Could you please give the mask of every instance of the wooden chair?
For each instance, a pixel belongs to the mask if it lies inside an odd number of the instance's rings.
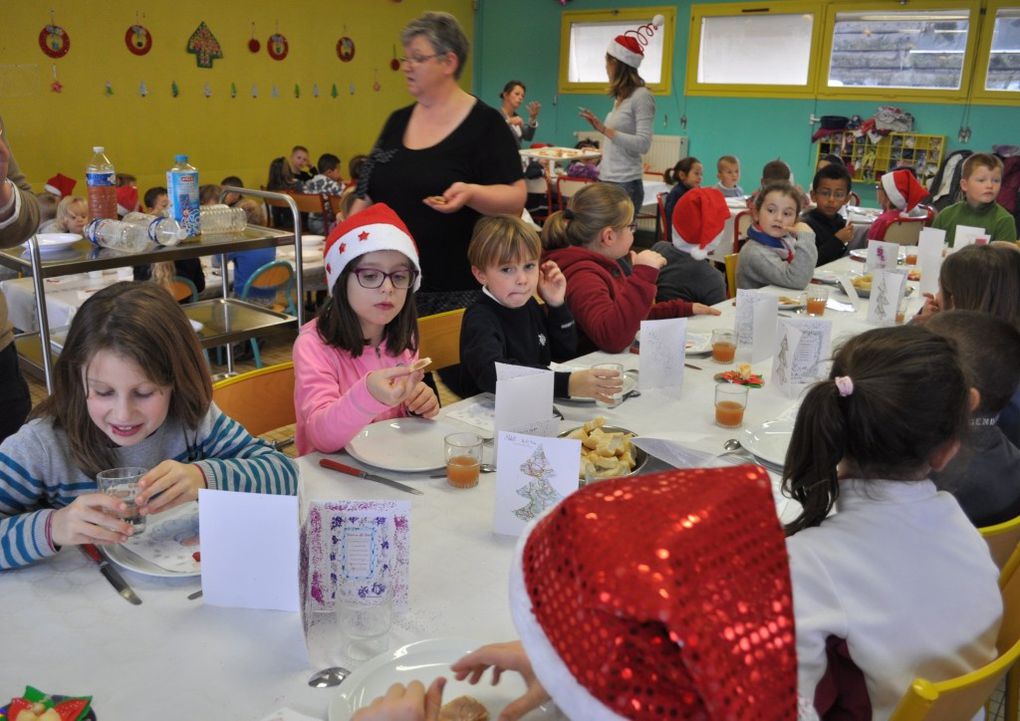
[[[542,195],[545,199],[545,203],[544,208],[540,206],[533,208],[529,208],[529,212],[534,220],[538,223],[543,223],[544,221],[552,211],[552,198],[550,186],[547,177],[543,175],[537,178],[525,178],[526,190],[529,195]]]
[[[733,229],[734,227],[733,248],[733,253],[739,253],[742,245],[742,240],[753,222],[753,218],[750,210],[740,210],[734,218]]]
[[[174,298],[178,303],[185,302],[195,302],[199,300],[199,294],[194,282],[187,278],[182,276],[174,276],[170,285],[170,291]]]
[[[739,253],[732,253],[724,256],[725,271],[727,290],[727,298],[734,298],[736,295],[736,274],[739,257]]]
[[[988,545],[993,559],[1000,568],[1004,567],[1006,563],[1020,546],[1020,516],[1005,522],[983,527],[978,529]]]
[[[884,239],[885,242],[894,242],[906,246],[916,246],[918,243],[921,229],[925,226],[925,217],[919,217],[917,218],[901,218],[891,223],[886,229]]]
[[[568,176],[562,176],[556,179],[556,192],[558,204],[558,210],[562,210],[566,208],[566,202],[575,193],[587,184],[598,182],[594,179]]]
[[[287,362],[250,371],[213,384],[213,400],[221,411],[240,423],[250,434],[257,436],[282,427],[294,424],[296,420],[294,401],[294,362]],[[278,449],[288,445],[292,439],[271,444]]]
[[[300,214],[315,213],[323,214],[327,220],[333,217],[330,211],[330,203],[327,195],[301,193],[286,191],[277,191],[285,194],[293,198]],[[286,201],[267,198],[263,200],[268,206],[286,209],[289,213],[290,207]],[[271,211],[267,216],[267,223],[274,228]]]
[[[432,358],[432,363],[429,370],[438,370],[460,364],[459,345],[461,326],[465,309],[458,309],[426,316],[418,318],[419,344],[419,356]]]
[[[661,192],[656,194],[657,214],[657,221],[656,236],[658,240],[671,241],[671,226],[666,217],[665,208],[665,201],[668,196],[668,192]]]
[[[251,300],[260,305],[264,304],[278,312],[296,315],[296,302],[294,297],[295,275],[294,267],[287,261],[273,261],[258,268],[247,280],[237,296],[242,300]],[[252,337],[250,342],[256,368],[263,368],[257,338]]]
[[[919,204],[917,207],[926,211],[926,215],[924,219],[924,225],[930,228],[938,212],[932,205]]]
[[[861,207],[861,200],[859,195],[856,192],[852,191],[849,194],[848,204],[857,207]]]
[[[1003,597],[1004,611],[997,641],[999,657],[983,667],[965,675],[939,682],[933,682],[920,678],[915,679],[889,718],[892,721],[956,721],[972,718],[986,703],[1002,677],[1010,672],[1007,682],[1007,712],[1005,718],[1016,719],[1016,669],[1010,670],[1020,657],[1020,573],[1015,569],[1020,563],[1020,554],[1015,554],[999,577]],[[1013,682],[1013,709],[1010,717],[1009,702],[1010,682]]]

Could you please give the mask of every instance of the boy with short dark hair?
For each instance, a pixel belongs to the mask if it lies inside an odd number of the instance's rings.
[[[725,197],[744,197],[744,192],[739,184],[740,176],[740,164],[738,158],[732,155],[724,155],[719,158],[717,162],[717,177],[719,181],[716,187]]]
[[[1020,357],[1020,331],[1001,319],[979,311],[954,310],[939,313],[926,322],[925,327],[956,342],[962,365],[969,378],[976,405],[972,412],[969,434],[965,435],[959,452],[942,471],[933,474],[933,480],[940,489],[952,493],[969,519],[978,527],[1002,523],[1020,515],[1020,452],[1005,436],[996,424],[999,413],[1006,406],[1020,381],[1020,367],[1015,360]]]
[[[956,226],[961,225],[983,228],[990,236],[990,240],[1017,241],[1017,232],[1014,219],[1006,209],[995,202],[1002,184],[1003,165],[1001,160],[993,154],[975,153],[967,158],[963,164],[960,183],[965,199],[946,208],[938,214],[933,223],[933,227],[946,230],[946,241],[951,248],[954,244]]]
[[[788,164],[784,161],[778,158],[768,162],[763,166],[762,175],[759,188],[754,191],[747,199],[748,209],[753,209],[756,205],[757,197],[760,191],[768,185],[777,182],[782,182],[793,183],[793,174]],[[809,198],[798,184],[794,186],[802,198],[801,205],[803,208],[809,204]]]
[[[816,265],[820,266],[838,259],[847,252],[847,246],[853,238],[853,225],[844,218],[839,212],[849,200],[852,183],[851,176],[844,165],[834,163],[825,166],[816,172],[812,184],[811,199],[815,204],[814,208],[802,214],[801,218],[814,232],[818,256]]]
[[[312,194],[338,196],[342,195],[343,189],[342,179],[340,171],[340,157],[329,153],[323,153],[318,160],[318,172],[309,180],[303,183],[302,189],[305,194]],[[326,228],[322,213],[310,213],[307,222],[308,229],[315,233],[324,233]]]

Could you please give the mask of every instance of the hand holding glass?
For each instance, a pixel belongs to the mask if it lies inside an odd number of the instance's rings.
[[[620,363],[604,363],[591,366],[596,375],[605,378],[610,378],[619,377],[622,381],[623,371],[623,365]],[[622,403],[622,382],[621,383],[620,389],[611,395],[612,400],[608,402],[600,400],[596,400],[596,406],[603,408],[614,408]]]
[[[135,499],[139,491],[138,482],[148,469],[141,467],[122,467],[101,471],[96,477],[97,486],[101,492],[114,497],[128,505],[122,519],[134,527],[134,536],[140,535],[144,530],[146,525],[146,517],[139,514],[139,509],[135,503]]]

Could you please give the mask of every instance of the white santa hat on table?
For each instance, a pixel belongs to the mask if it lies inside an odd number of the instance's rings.
[[[421,283],[421,271],[417,247],[405,224],[389,206],[383,203],[377,203],[349,217],[331,231],[324,246],[324,261],[328,291],[332,293],[337,280],[344,269],[351,261],[367,253],[384,250],[392,250],[400,252],[410,260],[417,275],[413,289],[417,291]]]
[[[718,240],[730,215],[729,209],[724,197],[718,189],[697,187],[686,191],[679,201],[675,204],[671,221],[672,231],[672,243],[678,250],[688,253],[697,260],[705,259]]]
[[[607,54],[634,68],[639,68],[644,56],[643,46],[647,45],[650,37],[654,34],[657,28],[661,28],[664,23],[664,17],[660,14],[653,16],[652,23],[643,25],[633,30],[629,30],[613,39],[606,50]]]
[[[797,718],[797,672],[791,583],[783,531],[776,517],[770,479],[762,468],[740,467],[674,470],[637,477],[624,477],[589,485],[572,494],[535,522],[519,542],[511,570],[510,595],[512,617],[536,676],[568,719],[652,721],[694,718],[775,721]]]
[[[908,170],[900,169],[882,175],[880,181],[883,189],[890,201],[896,208],[908,212],[916,206],[927,196],[928,192],[917,180],[913,173]]]

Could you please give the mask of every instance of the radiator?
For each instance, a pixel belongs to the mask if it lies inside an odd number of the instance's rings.
[[[642,156],[643,163],[649,167],[651,172],[662,173],[668,168],[672,168],[678,160],[688,155],[688,137],[672,135],[653,135],[651,146],[648,152]],[[578,131],[574,133],[577,140],[587,139],[597,141],[601,146],[605,139],[601,134],[593,131]]]

